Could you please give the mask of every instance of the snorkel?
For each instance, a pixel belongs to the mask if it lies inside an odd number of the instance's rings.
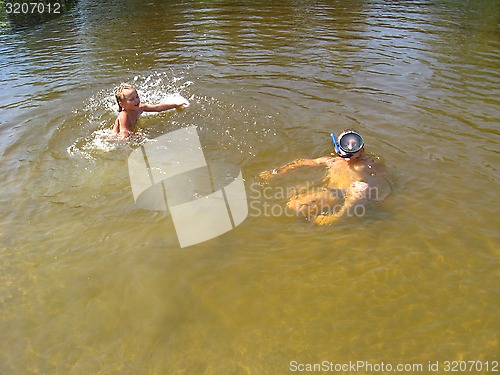
[[[364,140],[360,134],[353,130],[346,130],[340,134],[337,140],[333,132],[331,136],[333,142],[334,148],[337,155],[345,159],[350,159],[352,156],[364,148]]]
[[[339,146],[336,139],[335,135],[332,131],[331,136],[332,139],[335,152],[340,156],[340,151]]]

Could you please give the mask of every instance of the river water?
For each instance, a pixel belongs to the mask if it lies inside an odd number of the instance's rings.
[[[442,374],[448,361],[478,361],[468,373],[490,373],[499,359],[499,218],[498,214],[500,117],[500,4],[495,0],[394,1],[366,0],[249,2],[213,1],[80,1],[59,19],[18,30],[4,20],[0,29],[0,166],[3,174],[0,192],[0,374],[284,374],[326,361],[338,364],[361,361],[369,365],[421,364],[425,370],[438,361]],[[249,197],[256,200],[266,187],[258,178],[259,173],[299,158],[315,158],[331,153],[330,133],[353,127],[364,135],[367,152],[387,169],[391,194],[361,215],[324,228],[279,212],[287,197],[269,197],[274,203],[272,212],[250,210],[246,221],[220,237],[181,249],[170,214],[141,209],[134,203],[126,160],[133,150],[159,136],[192,125],[196,126],[207,161],[219,163],[229,162],[240,167]],[[108,140],[108,131],[116,116],[113,88],[123,82],[137,86],[143,102],[153,103],[175,94],[190,100],[187,108],[141,117],[139,141],[121,143]],[[275,192],[290,180],[272,184]]]

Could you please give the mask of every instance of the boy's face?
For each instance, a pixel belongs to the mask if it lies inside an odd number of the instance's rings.
[[[134,89],[123,90],[123,99],[124,100],[120,101],[120,105],[123,109],[127,111],[134,110],[138,109],[140,104],[140,99],[136,90]]]

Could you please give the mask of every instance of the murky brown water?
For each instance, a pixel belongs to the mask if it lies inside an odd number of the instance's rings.
[[[499,353],[499,251],[498,228],[500,85],[500,6],[497,1],[380,1],[248,2],[243,6],[230,1],[194,2],[128,1],[104,2],[82,0],[60,18],[23,30],[12,30],[5,21],[0,30],[0,165],[3,175],[0,191],[0,374],[287,374],[295,364],[360,361],[381,364],[421,364],[427,374],[429,362],[440,361],[441,374],[447,361],[483,361],[469,373],[491,373]],[[196,124],[206,158],[212,162],[229,162],[241,167],[248,195],[258,195],[258,173],[301,157],[317,157],[331,153],[330,132],[354,126],[364,135],[368,152],[387,166],[392,194],[361,217],[320,228],[296,218],[271,214],[251,215],[235,229],[212,240],[181,250],[170,215],[135,207],[126,161],[134,145],[108,143],[106,133],[116,115],[112,89],[123,81],[136,85],[145,101],[154,102],[176,92],[191,101],[185,110],[145,116],[140,121],[143,142],[182,127]]]

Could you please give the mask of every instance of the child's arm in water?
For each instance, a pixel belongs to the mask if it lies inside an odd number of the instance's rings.
[[[308,166],[316,166],[325,165],[328,159],[330,158],[326,157],[323,157],[315,159],[298,159],[279,168],[268,171],[260,172],[259,177],[263,179],[268,179],[274,176],[290,172],[295,171],[297,167]]]
[[[149,112],[160,112],[185,106],[188,104],[186,100],[178,103],[162,103],[150,105],[151,104],[141,104],[141,107],[142,111]]]
[[[369,186],[367,183],[358,181],[351,184],[350,188],[347,190],[345,200],[343,205],[340,210],[334,213],[329,213],[321,214],[311,219],[311,222],[315,223],[319,225],[330,225],[345,216],[352,216],[357,214],[356,209],[358,205],[363,205],[363,203],[366,203],[367,195],[369,192]]]

